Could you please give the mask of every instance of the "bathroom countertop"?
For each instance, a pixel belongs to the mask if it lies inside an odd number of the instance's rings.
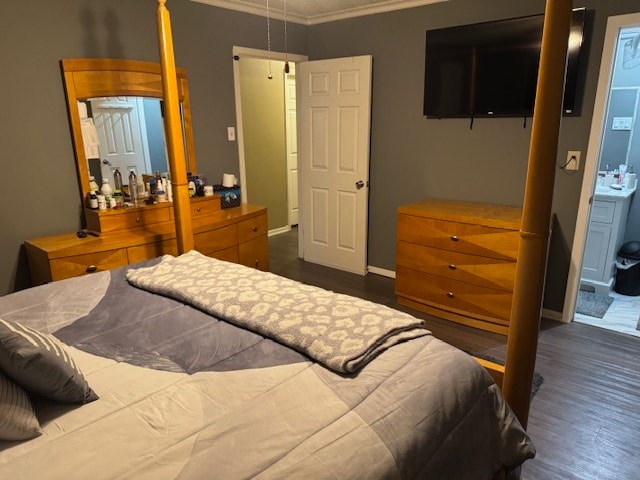
[[[615,199],[623,199],[631,196],[635,192],[636,188],[631,189],[623,188],[620,190],[614,189],[610,187],[596,186],[595,192],[594,192],[596,199],[604,198]]]

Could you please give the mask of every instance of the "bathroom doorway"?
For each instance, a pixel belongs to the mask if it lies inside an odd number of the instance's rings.
[[[629,175],[626,171],[640,173],[640,125],[636,125],[640,106],[640,14],[609,17],[606,32],[585,168],[563,314],[563,321],[576,321],[633,335],[639,336],[640,295],[620,294],[615,287],[617,255],[621,245],[632,240],[640,240],[640,196],[636,191],[634,175]]]

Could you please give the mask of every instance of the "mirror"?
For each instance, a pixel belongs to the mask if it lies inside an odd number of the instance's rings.
[[[98,185],[102,185],[102,178],[113,179],[113,173],[116,168],[124,175],[132,169],[137,175],[159,171],[163,173],[169,171],[162,113],[162,100],[157,98],[134,96],[119,97],[94,97],[78,104],[83,132],[83,144],[88,163],[89,175],[94,176]]]
[[[114,139],[109,137],[115,129],[104,129],[104,125],[125,122],[128,128],[117,130],[128,132],[124,142],[130,141],[129,132],[136,131],[147,140],[142,142],[143,150],[147,149],[146,155],[142,152],[142,163],[135,167],[137,173],[150,174],[156,170],[167,171],[163,123],[160,115],[162,94],[162,81],[160,65],[156,63],[130,60],[106,59],[65,59],[61,61],[68,111],[70,121],[78,176],[83,202],[89,192],[89,175],[94,175],[98,181],[105,173],[112,183],[111,167],[115,168],[115,159],[100,155],[98,144],[103,144],[104,149]],[[184,134],[187,171],[197,172],[191,118],[187,77],[185,69],[177,68],[176,72],[182,124]],[[106,133],[107,137],[100,141],[98,136],[93,142],[85,142],[87,127],[85,118],[92,118],[95,125],[94,135]],[[127,159],[121,172],[124,177],[134,164]],[[164,163],[159,163],[157,150],[164,154]],[[149,125],[160,121],[160,132]],[[148,138],[154,136],[160,136],[153,141]]]

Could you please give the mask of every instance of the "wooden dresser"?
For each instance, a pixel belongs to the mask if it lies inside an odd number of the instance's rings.
[[[502,334],[507,334],[510,316],[521,223],[521,208],[448,200],[428,199],[423,201],[401,206],[398,211],[396,270],[396,292],[399,303],[439,317]]]
[[[97,237],[91,235],[79,239],[75,232],[29,240],[25,244],[32,281],[35,285],[103,270],[108,270],[165,254],[177,255],[177,243],[173,218],[173,209],[170,203],[155,205],[103,211],[87,210],[86,215],[88,229],[100,233]],[[219,196],[209,197],[197,197],[191,200],[191,209],[195,249],[209,256],[261,269],[268,270],[267,211],[265,207],[248,204],[221,210]]]

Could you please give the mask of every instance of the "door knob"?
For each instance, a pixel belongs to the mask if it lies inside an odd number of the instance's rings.
[[[358,180],[355,184],[355,185],[358,190],[364,187],[365,184],[364,183],[362,180]]]

